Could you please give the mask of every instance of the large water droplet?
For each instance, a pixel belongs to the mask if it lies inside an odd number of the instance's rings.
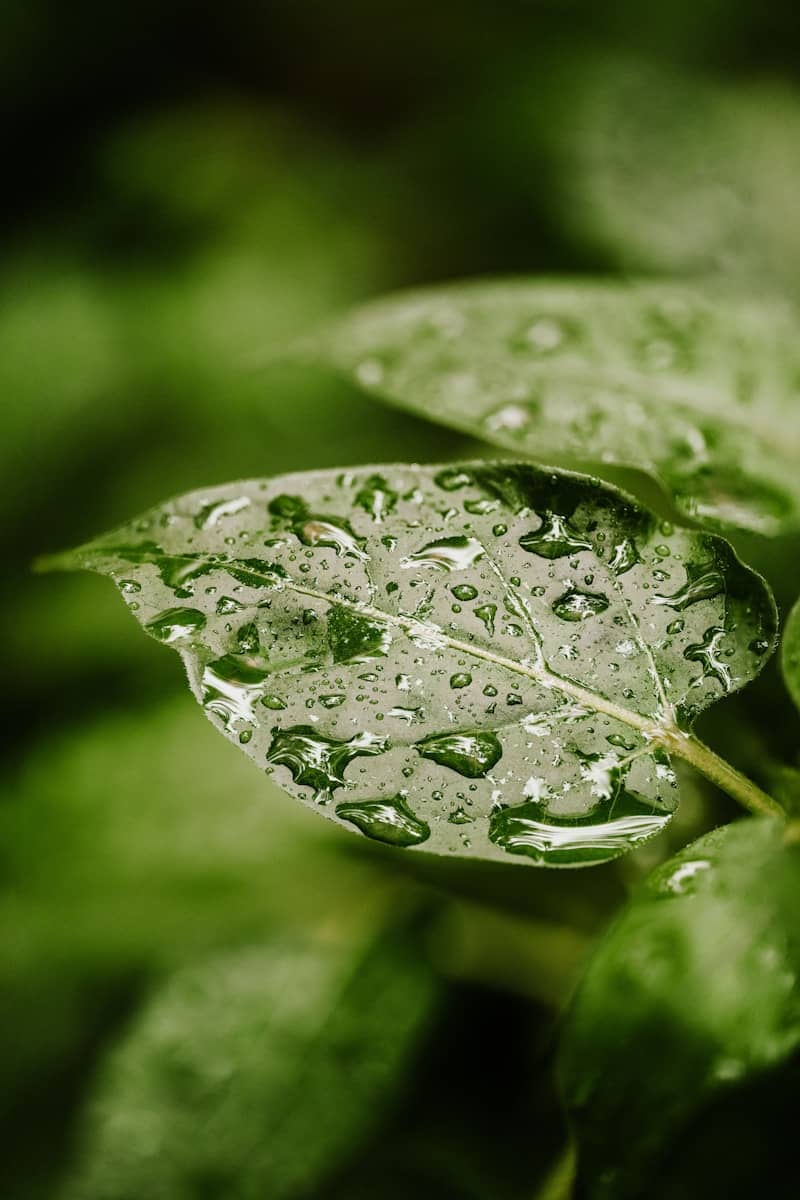
[[[458,584],[451,588],[453,595],[459,600],[466,602],[470,601],[476,598],[478,594],[477,588],[470,584]]]
[[[415,747],[421,756],[451,769],[468,778],[477,778],[485,776],[500,759],[502,755],[502,747],[495,733],[487,732],[462,731],[461,732],[432,735],[417,743]]]
[[[485,549],[477,539],[463,535],[457,535],[434,540],[400,561],[400,566],[404,568],[419,566],[438,568],[446,570],[460,570],[468,568],[484,555]]]
[[[731,671],[727,664],[721,660],[721,644],[726,632],[724,628],[717,626],[712,626],[705,631],[702,642],[689,645],[684,652],[684,658],[693,662],[697,662],[701,665],[703,673],[701,678],[695,681],[695,685],[701,683],[703,679],[710,678],[716,680],[725,692],[729,691],[732,685]]]
[[[631,538],[624,538],[615,547],[609,562],[610,569],[618,576],[626,573],[642,561],[635,543]]]
[[[592,549],[591,543],[584,539],[570,525],[567,519],[558,513],[547,512],[542,515],[542,523],[538,530],[531,532],[520,537],[519,544],[524,550],[549,560],[553,560],[583,551]]]
[[[677,592],[669,596],[657,595],[652,599],[655,604],[663,605],[676,611],[683,611],[691,605],[700,601],[713,598],[725,591],[725,582],[722,573],[711,563],[694,564],[690,563],[686,565],[686,582]]]
[[[546,804],[532,802],[495,811],[490,820],[489,839],[510,854],[525,856],[536,862],[557,865],[579,865],[611,859],[658,833],[670,821],[670,814],[654,809],[623,790],[614,797],[614,819],[557,820],[547,814]]]
[[[396,847],[409,847],[426,841],[430,835],[430,827],[412,812],[402,794],[398,793],[392,799],[379,799],[339,803],[336,808],[336,816],[353,824],[370,838]]]
[[[335,549],[337,556],[349,556],[364,560],[369,558],[365,551],[366,540],[357,536],[348,521],[342,518],[314,514],[309,511],[304,500],[299,496],[281,495],[272,500],[269,505],[270,513],[284,522],[305,546]]]
[[[344,772],[349,763],[358,756],[371,756],[383,753],[388,747],[388,742],[368,732],[362,732],[347,740],[325,737],[312,727],[300,725],[282,730],[276,727],[266,757],[270,762],[288,767],[295,782],[314,789],[316,801],[326,803],[333,791],[345,785]]]
[[[234,721],[240,720],[250,724],[256,724],[253,705],[264,696],[265,684],[269,672],[254,665],[246,659],[235,655],[227,655],[206,666],[201,677],[202,703],[207,710],[221,717],[225,728],[230,728]]]
[[[145,626],[147,632],[159,640],[169,644],[198,632],[206,626],[206,616],[200,611],[194,608],[176,607],[163,611]]]
[[[573,589],[566,592],[552,604],[552,611],[563,620],[571,622],[579,622],[585,620],[606,610],[609,606],[609,599],[602,594],[586,592],[577,589]]]

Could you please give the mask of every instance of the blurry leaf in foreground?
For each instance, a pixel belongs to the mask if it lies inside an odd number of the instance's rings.
[[[781,650],[782,669],[785,681],[790,694],[796,705],[800,710],[800,601],[797,602],[787,618],[784,629]]]
[[[597,949],[565,1022],[562,1050],[562,1081],[579,1143],[579,1196],[594,1200],[632,1200],[703,1196],[749,1200],[766,1186],[771,1197],[796,1195],[794,1130],[800,1042],[800,998],[796,984],[800,961],[797,913],[800,902],[800,846],[786,842],[780,824],[750,819],[723,827],[694,843],[656,871],[633,898]]]
[[[773,535],[800,526],[800,404],[798,398],[800,324],[789,305],[736,296],[725,290],[656,282],[636,283],[509,279],[489,282],[477,281],[400,294],[362,306],[299,344],[296,353],[337,369],[377,397],[448,426],[542,461],[620,464],[650,472],[670,490],[677,505],[693,518]]]
[[[106,1063],[86,1118],[74,1174],[59,1196],[66,1200],[172,1200],[179,1196],[268,1197],[273,1200],[304,1195],[367,1133],[403,1079],[404,1066],[431,1013],[437,990],[410,930],[391,934],[366,947],[351,938],[281,941],[265,946],[234,951],[174,975],[153,1000]]]
[[[147,633],[181,653],[193,692],[217,727],[292,795],[330,818],[388,845],[452,855],[581,866],[614,858],[664,828],[677,801],[670,752],[700,765],[701,746],[685,733],[699,711],[755,678],[774,642],[776,614],[769,590],[720,537],[666,526],[622,493],[589,477],[541,470],[530,464],[467,463],[443,467],[386,466],[343,472],[314,472],[247,481],[187,494],[52,562],[109,574]]]

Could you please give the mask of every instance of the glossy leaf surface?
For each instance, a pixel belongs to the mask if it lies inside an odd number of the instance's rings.
[[[800,325],[788,306],[675,284],[638,284],[511,280],[446,286],[387,298],[359,308],[304,345],[306,354],[345,372],[375,396],[538,461],[606,462],[644,469],[661,481],[686,513],[701,520],[773,534],[800,525],[800,478],[796,468],[800,446]]]
[[[750,1197],[770,1183],[770,1195],[793,1196],[791,1131],[796,1093],[800,1022],[798,905],[800,901],[800,846],[786,842],[780,822],[747,819],[712,832],[659,868],[632,899],[594,955],[565,1022],[561,1057],[562,1079],[579,1146],[579,1185],[576,1195],[593,1200],[689,1196]]]
[[[755,676],[774,642],[776,612],[767,588],[722,539],[665,525],[620,492],[587,477],[517,465],[480,463],[441,467],[384,466],[255,480],[188,494],[56,561],[109,574],[148,633],[181,652],[193,691],[216,726],[287,791],[335,820],[392,846],[568,866],[610,859],[663,828],[677,803],[675,780],[662,744],[667,736],[679,738],[699,711]]]

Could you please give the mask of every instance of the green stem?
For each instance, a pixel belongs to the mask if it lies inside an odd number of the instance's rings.
[[[669,734],[664,740],[670,752],[682,758],[748,810],[758,815],[786,820],[786,814],[781,805],[753,782],[693,735]]]
[[[570,1143],[560,1155],[545,1178],[536,1194],[535,1200],[568,1200],[572,1193],[575,1174],[575,1155],[574,1148]]]

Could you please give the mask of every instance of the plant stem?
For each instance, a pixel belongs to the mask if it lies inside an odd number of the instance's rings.
[[[693,735],[670,734],[664,740],[668,750],[688,762],[730,796],[754,814],[786,820],[786,814],[782,806],[753,782]]]
[[[572,1193],[575,1173],[575,1155],[574,1148],[570,1143],[559,1156],[537,1192],[535,1200],[568,1200]]]

